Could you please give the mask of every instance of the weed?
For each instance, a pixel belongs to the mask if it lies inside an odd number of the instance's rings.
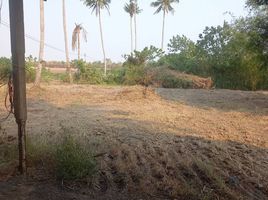
[[[66,136],[63,140],[61,144],[57,147],[56,152],[56,177],[62,180],[74,180],[88,177],[92,176],[95,171],[96,165],[95,161],[91,154],[86,149],[81,146],[79,142],[74,139],[70,136]]]

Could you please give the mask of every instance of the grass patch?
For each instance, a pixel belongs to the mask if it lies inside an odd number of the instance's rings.
[[[202,161],[199,159],[194,159],[193,163],[192,168],[195,172],[204,186],[201,193],[202,200],[210,200],[214,199],[220,195],[225,197],[229,199],[236,199],[235,197],[225,183],[225,182],[220,172],[216,171],[215,166],[212,165],[212,163]]]
[[[57,147],[55,156],[56,156],[56,177],[62,180],[73,180],[85,178],[90,177],[94,174],[96,167],[96,163],[93,157],[90,152],[87,151],[80,143],[70,136],[66,136],[58,147]]]
[[[33,139],[34,138],[29,138],[27,144],[28,165],[31,167],[42,167],[48,173],[55,175],[57,179],[62,180],[76,180],[86,178],[90,178],[94,174],[96,167],[96,163],[91,153],[85,145],[81,143],[82,139],[74,139],[74,137],[64,132],[65,136],[62,138],[59,136],[50,140],[46,136]]]
[[[5,165],[9,165],[9,163],[15,161],[17,159],[18,155],[17,150],[17,146],[13,144],[2,144],[4,145],[0,145],[0,171],[1,169],[1,168],[7,166]]]

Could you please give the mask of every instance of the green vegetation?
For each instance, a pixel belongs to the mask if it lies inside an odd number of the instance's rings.
[[[61,180],[77,180],[91,178],[94,173],[97,166],[96,162],[90,151],[88,146],[82,142],[81,137],[79,140],[75,138],[68,133],[65,132],[63,138],[58,138],[56,143],[55,139],[52,141],[48,138],[44,136],[38,137],[28,137],[27,142],[27,158],[28,168],[42,168],[46,174],[50,174],[56,177]],[[9,143],[10,138],[5,135],[0,135],[0,174],[2,170],[6,170],[8,167],[13,166],[17,159],[17,147],[14,142],[10,141]]]
[[[197,77],[204,78],[211,77],[214,87],[219,88],[249,90],[253,90],[268,89],[268,51],[267,47],[268,39],[268,28],[267,1],[255,0],[248,0],[246,5],[250,8],[250,16],[233,19],[232,23],[224,22],[223,26],[211,27],[206,27],[200,35],[198,40],[194,42],[183,35],[177,35],[172,37],[168,45],[168,52],[163,52],[162,50],[152,46],[146,47],[140,51],[133,51],[128,55],[124,55],[125,61],[123,64],[115,64],[105,58],[105,52],[103,52],[107,73],[103,74],[102,70],[103,66],[102,62],[87,63],[80,59],[73,61],[72,65],[77,68],[74,78],[76,83],[89,84],[109,84],[142,85],[146,86],[151,85],[170,88],[210,88],[196,83]],[[11,71],[11,61],[7,58],[0,58],[0,75],[2,83],[6,81]],[[68,82],[68,74],[54,74],[44,68],[42,70],[42,81],[48,82],[52,80],[60,80],[64,82]],[[27,82],[33,82],[35,78],[35,69],[37,65],[37,60],[30,56],[26,60]],[[83,2],[99,15],[101,8],[109,8],[110,1],[101,2],[99,1],[85,1]],[[130,4],[125,4],[125,9],[130,15],[132,28],[132,18],[141,11],[137,5],[137,1],[130,1]],[[151,4],[158,8],[157,12],[163,11],[164,12],[173,11],[173,7],[168,8],[161,4],[160,0]],[[133,49],[133,34],[131,40],[132,51]],[[171,1],[168,3],[176,3],[179,1]],[[77,34],[81,30],[81,26],[78,30]]]
[[[86,149],[82,147],[80,143],[70,136],[66,136],[59,146],[58,147],[56,151],[56,173],[58,178],[62,180],[72,180],[84,178],[92,176],[95,170],[96,164],[93,157],[90,154]]]
[[[268,39],[267,34],[268,26],[266,14],[258,13],[248,17],[235,20],[232,24],[225,22],[223,26],[211,27],[206,27],[202,34],[199,35],[199,39],[196,43],[183,36],[176,36],[171,39],[169,45],[169,54],[166,55],[159,60],[159,65],[165,66],[183,72],[200,76],[211,76],[217,88],[240,89],[246,90],[267,89],[268,87],[268,65],[267,46],[266,46]]]
[[[11,60],[7,58],[3,57],[1,57],[0,60],[0,74],[1,80],[0,78],[1,83],[7,80],[11,72]]]

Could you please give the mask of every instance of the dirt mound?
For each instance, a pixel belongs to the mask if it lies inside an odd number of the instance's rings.
[[[167,67],[158,67],[154,68],[150,68],[148,72],[147,73],[147,82],[157,87],[170,88],[181,88],[190,89],[188,88],[197,89],[209,89],[213,87],[213,82],[211,78],[204,78],[194,75],[187,74],[166,68]]]

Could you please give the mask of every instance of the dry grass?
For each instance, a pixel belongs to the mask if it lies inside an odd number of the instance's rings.
[[[86,200],[86,196],[79,196],[81,192],[91,196],[96,199],[210,199],[268,199],[268,112],[267,108],[268,96],[267,92],[248,92],[221,90],[210,91],[202,90],[148,90],[145,99],[142,87],[114,87],[75,85],[47,85],[40,89],[28,89],[28,125],[27,130],[30,137],[38,136],[52,140],[62,136],[67,128],[75,138],[83,138],[81,142],[94,152],[98,165],[98,172],[93,178],[90,189],[80,189],[84,186],[76,187],[77,198]],[[9,136],[16,136],[16,128],[13,118],[1,125]],[[74,194],[60,191],[50,186],[44,192],[50,192],[54,194],[54,198],[69,197]],[[42,199],[37,196],[41,192],[31,193],[26,191],[24,195],[33,195],[33,199]],[[12,183],[2,182],[0,186],[5,186],[8,192]],[[0,188],[0,199],[2,193]]]

